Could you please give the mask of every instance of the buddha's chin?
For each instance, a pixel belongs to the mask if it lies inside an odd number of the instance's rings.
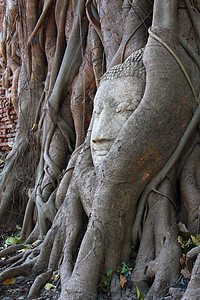
[[[94,151],[92,157],[94,166],[96,167],[100,165],[105,158],[107,154],[109,151],[107,150],[100,150],[102,151],[98,151],[98,153],[94,153]],[[97,152],[96,150],[95,152]]]

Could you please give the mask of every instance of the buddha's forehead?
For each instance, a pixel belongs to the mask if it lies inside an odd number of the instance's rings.
[[[19,3],[18,2],[17,0],[16,0],[9,0],[7,1],[8,7],[8,9],[10,10]]]
[[[108,104],[112,106],[118,105],[120,102],[127,101],[131,101],[134,97],[136,93],[140,92],[141,88],[141,85],[143,85],[143,80],[140,78],[139,78],[131,76],[127,77],[115,78],[111,80],[103,80],[100,85],[95,96],[94,103],[94,105],[102,105],[107,103]]]

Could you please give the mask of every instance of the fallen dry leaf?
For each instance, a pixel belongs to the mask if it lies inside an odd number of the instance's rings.
[[[44,288],[47,290],[49,290],[53,288],[56,288],[56,286],[50,283],[46,283],[48,284],[45,284]]]
[[[185,268],[181,270],[181,274],[187,279],[190,279],[191,277],[191,273],[187,267],[185,267]]]
[[[61,276],[59,274],[55,274],[51,276],[53,277],[50,278],[50,281],[55,281]]]
[[[125,289],[127,284],[127,279],[123,276],[120,274],[120,285],[122,289]]]
[[[15,282],[15,278],[13,277],[8,279],[7,278],[4,282],[3,280],[3,285],[5,285],[14,284]]]
[[[183,253],[181,259],[180,257],[180,262],[181,266],[184,266],[185,265],[186,255],[184,254]]]

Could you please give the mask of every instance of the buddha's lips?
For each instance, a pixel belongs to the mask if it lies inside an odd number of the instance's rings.
[[[113,141],[109,141],[105,142],[106,141],[102,142],[97,142],[92,144],[92,150],[96,152],[103,151],[108,152],[110,149],[113,143]]]

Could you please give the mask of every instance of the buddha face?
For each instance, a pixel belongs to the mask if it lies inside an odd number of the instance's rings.
[[[123,125],[139,104],[142,98],[144,90],[144,80],[134,77],[128,77],[114,78],[116,79],[102,81],[94,99],[94,121],[91,135],[91,139],[90,144],[93,163],[95,167],[99,165],[103,160],[108,153],[111,147],[119,132]]]
[[[18,1],[16,0],[9,0],[7,1],[8,11],[12,14],[10,15],[16,16],[18,12]]]

